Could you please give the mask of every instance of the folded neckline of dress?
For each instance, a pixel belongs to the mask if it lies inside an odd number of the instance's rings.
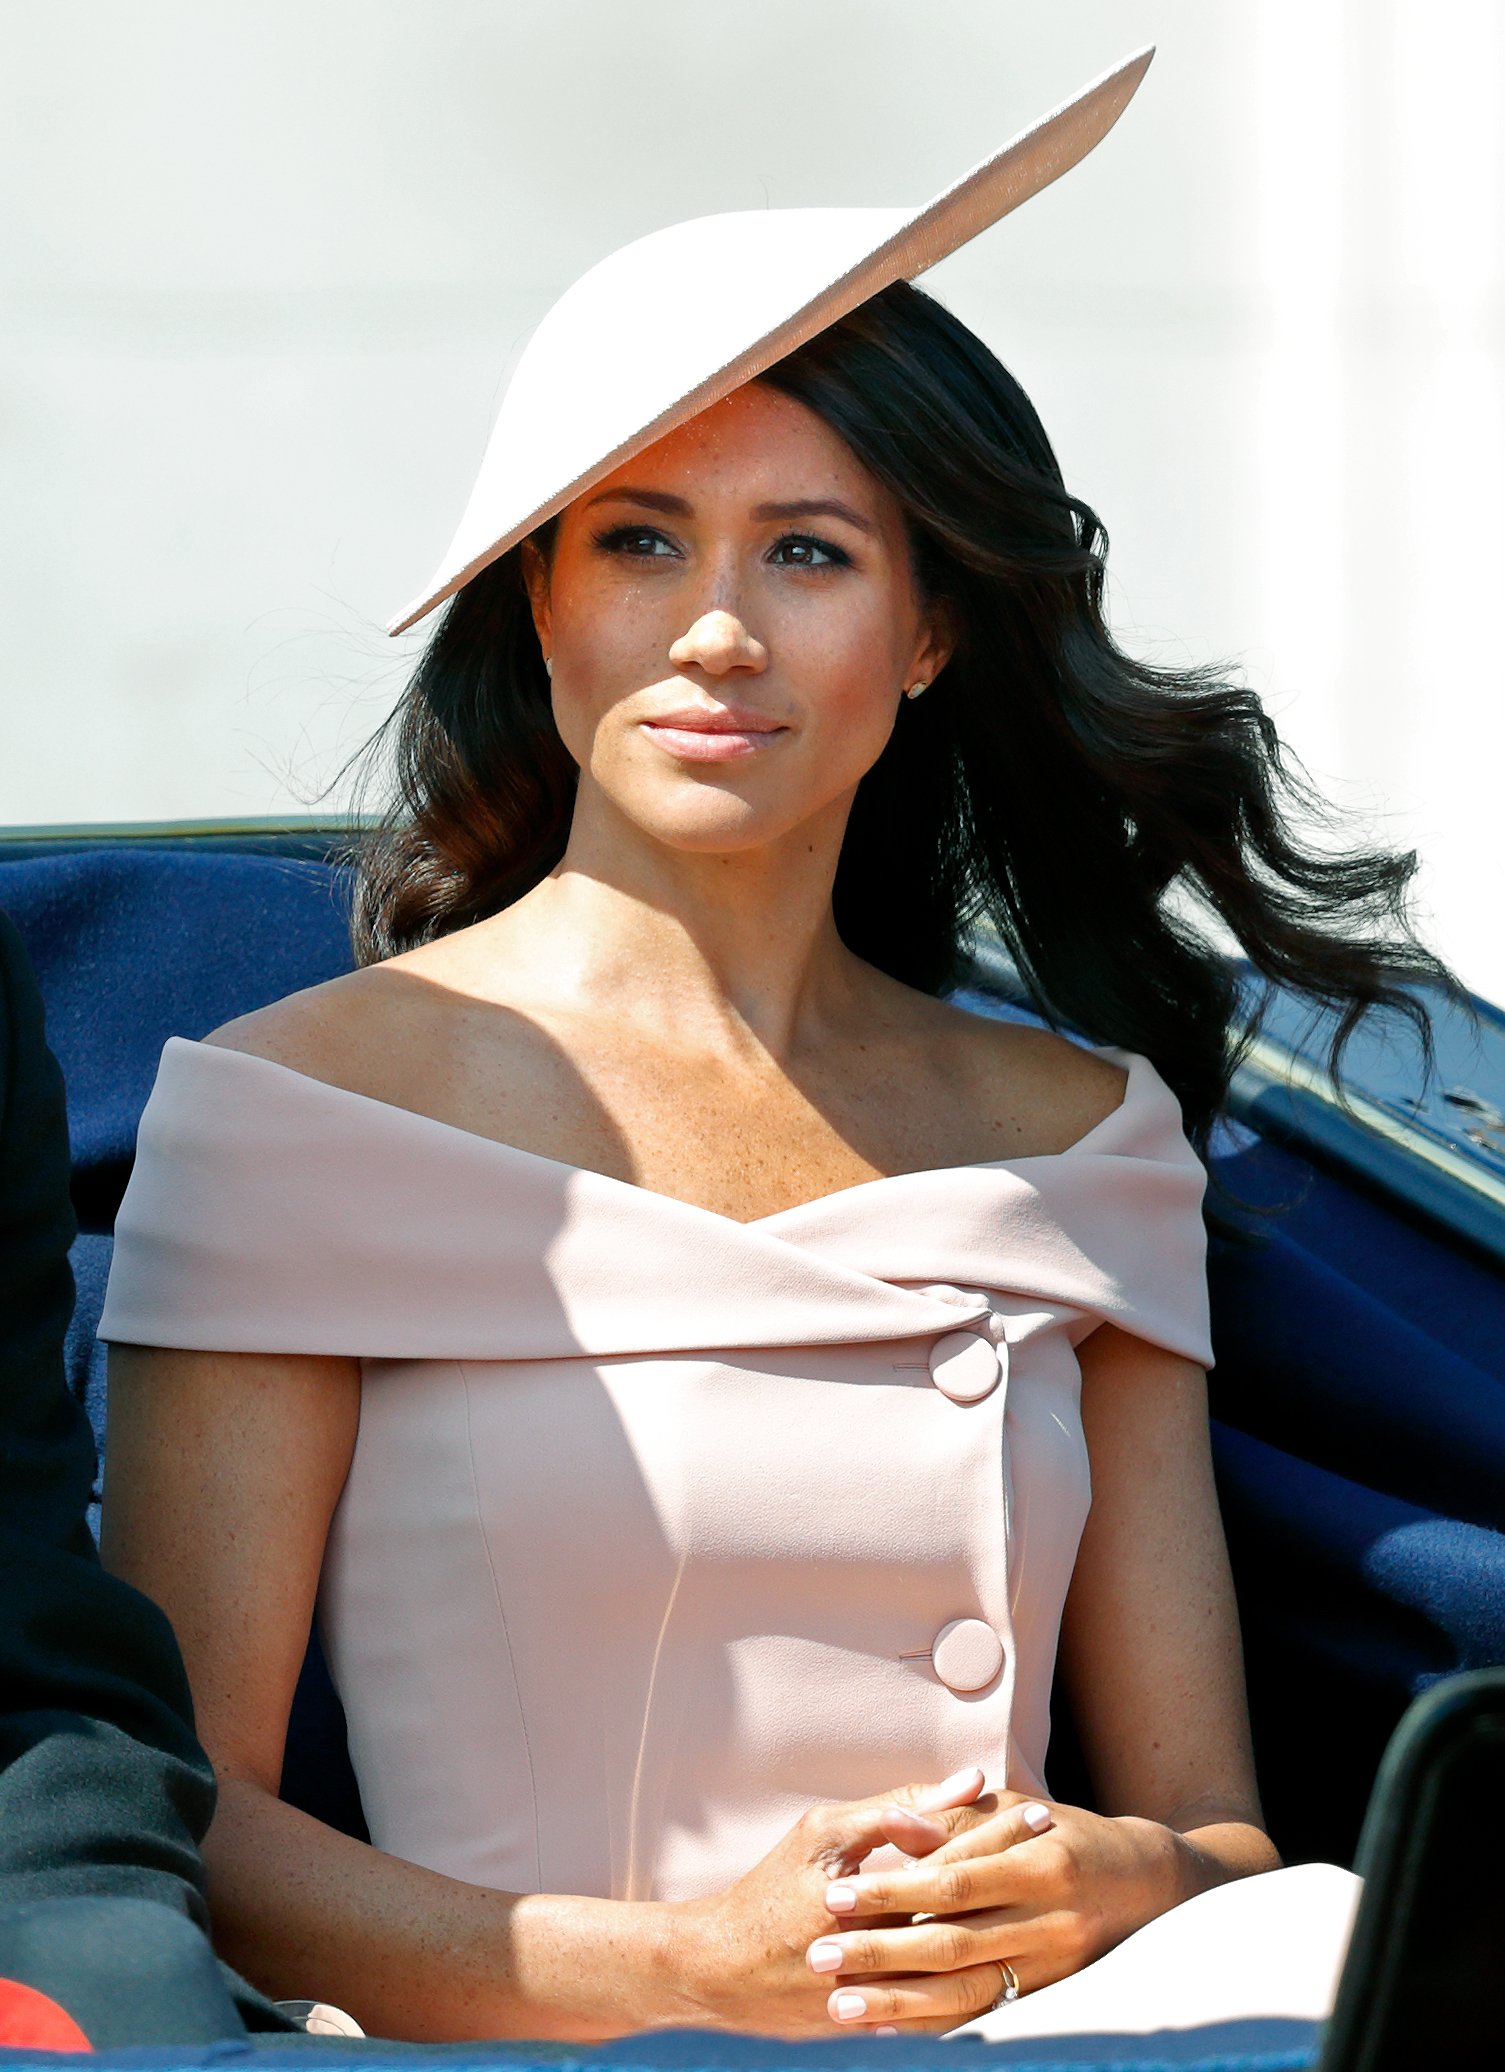
[[[1206,1362],[1203,1168],[1183,1134],[1179,1102],[1148,1058],[1119,1050],[1128,1075],[1121,1103],[1065,1151],[880,1176],[748,1222],[346,1089],[250,1053],[173,1037],[142,1119],[138,1157],[122,1201],[100,1337],[211,1350],[334,1353],[373,1359],[497,1360],[653,1356],[692,1349],[845,1345],[931,1336],[983,1324],[999,1302],[1092,1313]]]
[[[1023,1154],[1009,1158],[971,1161],[949,1166],[914,1168],[853,1183],[761,1217],[744,1220],[594,1168],[558,1159],[372,1095],[364,1094],[256,1053],[201,1039],[168,1037],[163,1053],[179,1044],[193,1051],[238,1060],[299,1081],[305,1087],[320,1089],[341,1101],[358,1103],[409,1123],[424,1125],[511,1158],[620,1189],[651,1202],[662,1202],[736,1229],[755,1231],[818,1211],[866,1191],[906,1181],[933,1179],[968,1172],[1003,1171],[1051,1164],[1086,1152],[1101,1134],[1122,1123],[1137,1105],[1148,1060],[1142,1054],[1113,1045],[1080,1046],[1125,1067],[1126,1079],[1119,1102],[1091,1128],[1061,1151]]]

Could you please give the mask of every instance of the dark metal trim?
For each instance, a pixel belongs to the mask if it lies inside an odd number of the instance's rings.
[[[1505,1267],[1505,1183],[1497,1157],[1460,1139],[1449,1140],[1420,1112],[1415,1119],[1345,1075],[1340,1099],[1315,1040],[1292,1045],[1264,1028],[1254,1035],[1246,1060],[1233,1077],[1225,1109],[1231,1118],[1358,1182],[1441,1230],[1449,1240],[1466,1242],[1494,1263]],[[1030,1000],[1007,953],[998,945],[980,941],[974,946],[969,983],[1026,1009]],[[1505,1077],[1505,1031],[1499,1009],[1475,1000],[1485,1031],[1499,1046],[1496,1062]],[[1231,959],[1243,976],[1248,968]]]
[[[331,819],[326,816],[273,816],[181,821],[65,824],[0,827],[0,861],[26,860],[116,846],[145,850],[157,848],[215,853],[273,854],[301,859],[328,860],[377,822],[372,816]]]

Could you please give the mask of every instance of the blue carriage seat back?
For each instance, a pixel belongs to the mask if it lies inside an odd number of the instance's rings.
[[[71,1255],[78,1297],[66,1347],[70,1387],[88,1409],[101,1462],[106,1442],[105,1347],[94,1338],[108,1275],[114,1217],[134,1153],[136,1130],[168,1035],[198,1038],[228,1019],[352,968],[344,874],[327,863],[275,854],[222,853],[196,848],[150,848],[133,843],[4,861],[0,846],[0,898],[23,934],[45,998],[49,1041],[62,1066],[67,1088],[79,1234]],[[282,1796],[345,1831],[364,1836],[365,1825],[346,1747],[343,1715],[315,1634],[311,1638],[290,1722]],[[90,1520],[98,1531],[98,1486]]]

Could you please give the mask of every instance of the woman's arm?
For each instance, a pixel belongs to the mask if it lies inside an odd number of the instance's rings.
[[[1277,1867],[1278,1858],[1263,1829],[1252,1758],[1237,1607],[1212,1470],[1205,1373],[1196,1363],[1104,1325],[1081,1346],[1082,1412],[1092,1474],[1092,1500],[1063,1620],[1061,1660],[1077,1728],[1101,1813],[1156,1822],[1185,1838],[1189,1849],[1178,1853],[1183,1896],[1226,1878]]]
[[[826,2029],[829,1986],[804,1964],[804,1949],[825,1922],[824,1890],[886,1839],[925,1849],[954,1831],[892,1806],[964,1808],[981,1790],[981,1773],[937,1787],[907,1786],[882,1799],[815,1809],[725,1893],[703,1902],[675,1904],[486,1890],[415,1866],[332,1830],[277,1798],[289,1710],[305,1648],[330,1520],[349,1468],[358,1423],[360,1376],[355,1361],[321,1357],[206,1354],[119,1345],[110,1350],[111,1429],[103,1537],[108,1564],[163,1605],[176,1627],[195,1697],[199,1732],[220,1781],[219,1807],[205,1844],[216,1939],[233,1964],[277,1997],[324,1998],[348,2009],[371,2034],[426,2040],[519,2036],[589,2041],[657,2025],[745,2027],[789,2036]],[[993,1969],[985,1966],[935,1981],[933,2005],[963,2020],[993,1997]]]
[[[227,1957],[265,1989],[283,1997],[322,1997],[349,2008],[371,2033],[431,2039],[515,2033],[618,2034],[633,1980],[651,1969],[663,1925],[652,1909],[488,1891],[424,1870],[329,1829],[278,1798],[288,1716],[310,1625],[328,1526],[348,1470],[358,1421],[360,1373],[352,1359],[195,1353],[119,1345],[110,1350],[111,1428],[102,1542],[106,1563],[165,1607],[177,1630],[195,1699],[198,1729],[220,1781],[219,1807],[205,1844],[216,1938]]]

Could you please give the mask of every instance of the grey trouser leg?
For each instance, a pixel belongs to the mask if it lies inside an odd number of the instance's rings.
[[[0,1976],[32,1987],[62,2005],[97,2049],[160,2044],[196,2044],[246,2034],[207,1939],[189,1919],[156,1902],[128,1896],[76,1896],[0,1907]]]

